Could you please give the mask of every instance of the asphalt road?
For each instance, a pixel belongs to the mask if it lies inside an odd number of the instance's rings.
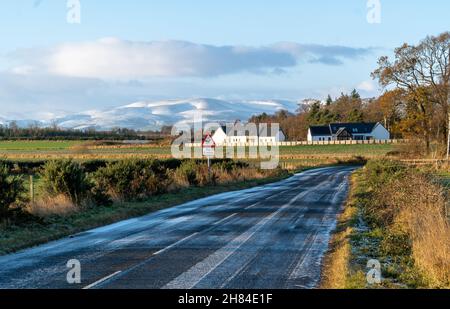
[[[280,182],[250,189],[216,195],[144,216],[89,231],[14,254],[0,257],[0,288],[95,288],[99,289],[140,288],[188,289],[193,288],[314,288],[319,282],[323,256],[327,249],[331,231],[335,228],[337,216],[346,198],[348,190],[348,177],[355,167],[329,167],[307,171]],[[65,278],[69,269],[66,264],[70,259],[78,259],[81,264],[81,284],[69,284]]]

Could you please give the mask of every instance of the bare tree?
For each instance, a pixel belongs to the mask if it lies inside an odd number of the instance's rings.
[[[441,138],[441,142],[446,141],[450,127],[448,123],[449,107],[450,53],[450,32],[446,32],[436,36],[429,36],[423,40],[416,46],[405,44],[395,50],[395,61],[391,62],[387,56],[381,57],[378,62],[379,68],[372,73],[372,77],[379,80],[380,85],[387,87],[392,85],[406,90],[415,96],[418,108],[424,115],[431,113],[424,111],[427,107],[423,102],[423,89],[428,88],[431,94],[427,97],[426,101],[437,105],[441,110],[442,117],[439,121]]]

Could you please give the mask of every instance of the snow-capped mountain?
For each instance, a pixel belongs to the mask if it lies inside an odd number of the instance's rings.
[[[184,122],[191,123],[196,115],[202,114],[203,121],[226,122],[231,122],[238,119],[245,120],[256,114],[264,113],[273,114],[277,111],[283,109],[294,113],[299,107],[298,102],[283,100],[229,101],[214,99],[200,98],[198,99],[150,101],[138,102],[112,109],[103,111],[95,110],[69,115],[52,120],[52,122],[63,128],[83,129],[91,128],[95,128],[99,130],[106,130],[116,127],[145,130],[155,130],[159,129],[164,125],[170,125],[180,122]]]
[[[20,127],[27,127],[31,125],[37,125],[43,127],[55,125],[62,128],[82,130],[92,128],[99,130],[108,130],[114,128],[126,128],[140,130],[157,130],[166,125],[172,125],[179,122],[192,123],[195,115],[201,115],[204,122],[233,122],[237,120],[245,121],[254,115],[264,113],[273,114],[280,110],[286,110],[293,113],[307,106],[301,102],[282,100],[263,100],[233,101],[205,98],[196,98],[194,99],[187,99],[152,101],[141,101],[107,110],[92,110],[44,120],[12,119],[0,115],[0,125],[8,125],[13,121]]]

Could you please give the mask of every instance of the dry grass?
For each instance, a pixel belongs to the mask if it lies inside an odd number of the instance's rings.
[[[411,207],[404,211],[403,215],[408,225],[409,234],[411,235],[413,257],[417,266],[428,280],[428,286],[435,288],[450,288],[450,227],[445,214],[445,203],[446,203],[442,189],[436,186],[429,186],[421,190],[421,196],[427,196],[428,198],[423,198],[415,207]],[[430,197],[435,200],[430,201]]]
[[[392,231],[400,231],[408,236],[415,266],[425,280],[426,287],[433,288],[450,288],[450,228],[445,211],[447,201],[443,188],[429,175],[409,168],[405,174],[380,187],[374,194],[375,200],[369,207],[370,213],[380,225]]]
[[[420,215],[418,213],[413,222],[414,227],[412,237],[412,246],[413,256],[417,266],[424,274],[428,281],[428,286],[435,288],[450,288],[450,229],[448,223],[441,219],[443,217],[436,217],[431,213]]]
[[[79,211],[79,208],[75,205],[72,202],[67,196],[61,194],[55,197],[46,197],[39,200],[34,203],[28,204],[26,210],[31,214],[40,217],[46,217],[56,215],[61,216],[65,216],[70,215]]]
[[[349,198],[343,213],[339,216],[337,228],[331,240],[329,251],[325,257],[320,288],[325,289],[341,289],[346,288],[349,271],[349,262],[351,254],[351,246],[349,242],[349,238],[353,230],[351,222],[357,215],[358,209],[355,203],[355,190],[356,174],[353,174],[351,178],[351,188]]]
[[[408,177],[407,181],[401,180],[394,181],[391,187],[386,189],[387,197],[391,200],[390,204],[394,209],[398,209],[394,219],[394,225],[401,228],[405,229],[410,236],[412,244],[412,251],[416,266],[420,269],[424,276],[428,280],[429,287],[450,287],[450,228],[445,213],[445,209],[446,201],[443,190],[440,186],[430,181],[430,179],[424,175],[415,173],[411,173]]]
[[[344,288],[366,288],[364,275],[361,271],[366,265],[358,265],[358,254],[371,252],[372,257],[385,261],[391,261],[399,268],[396,276],[388,278],[384,287],[397,287],[402,286],[432,288],[450,288],[450,227],[445,211],[447,200],[444,189],[431,175],[407,167],[399,174],[395,176],[387,163],[385,167],[388,177],[378,174],[377,179],[366,169],[365,173],[356,172],[352,177],[352,184],[349,198],[344,212],[340,217],[336,232],[331,240],[329,252],[326,256],[322,276],[321,288],[339,289]],[[353,239],[365,239],[376,230],[372,237],[381,237],[381,243],[374,242],[375,248],[356,248]],[[360,215],[359,211],[360,207],[373,228],[365,233],[355,229],[356,220]],[[390,277],[388,269],[384,267],[385,274]],[[367,180],[372,180],[372,185],[368,186]],[[398,238],[399,235],[405,235],[405,238]],[[374,165],[369,168],[374,170]]]

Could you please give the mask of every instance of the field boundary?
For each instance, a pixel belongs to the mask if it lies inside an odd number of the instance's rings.
[[[390,139],[388,140],[341,140],[319,141],[292,141],[272,143],[232,143],[218,144],[217,147],[246,147],[269,146],[281,147],[286,146],[313,146],[324,145],[322,146],[331,145],[362,145],[385,144],[404,144],[409,141],[402,139]],[[201,147],[201,143],[186,143],[184,146],[192,148]]]

